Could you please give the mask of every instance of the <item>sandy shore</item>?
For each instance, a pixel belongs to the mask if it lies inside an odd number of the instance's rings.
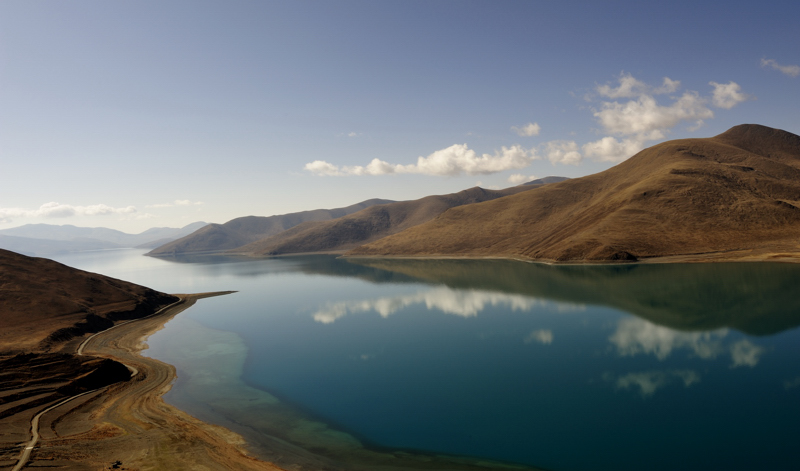
[[[163,469],[178,470],[278,470],[283,469],[248,456],[242,437],[224,428],[204,423],[165,403],[161,397],[168,390],[175,377],[175,369],[170,365],[140,355],[146,338],[162,328],[168,320],[193,305],[197,299],[226,293],[181,295],[182,302],[156,315],[120,325],[96,335],[83,345],[83,355],[113,359],[125,365],[133,374],[131,380],[112,384],[47,411],[39,420],[39,441],[31,451],[27,467],[55,467],[59,469],[91,470],[108,469],[147,470]],[[0,440],[0,469],[13,469],[24,447],[20,439],[24,429],[28,441],[31,431],[28,417],[45,408],[39,407],[29,413],[20,413],[5,420],[3,435]],[[79,345],[72,345],[74,352]]]

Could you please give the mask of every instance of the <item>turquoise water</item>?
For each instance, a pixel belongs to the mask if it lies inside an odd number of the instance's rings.
[[[202,300],[148,340],[150,355],[176,365],[179,379],[165,399],[202,419],[226,426],[246,436],[256,452],[279,463],[301,461],[334,469],[381,469],[390,454],[431,469],[452,469],[430,461],[435,454],[476,457],[555,470],[796,469],[800,459],[800,332],[799,266],[786,264],[709,264],[687,265],[554,266],[498,261],[347,261],[324,256],[253,260],[207,257],[169,261],[143,257],[139,250],[75,254],[59,257],[61,262],[173,293],[236,290],[236,294]],[[464,470],[477,463],[464,460]]]

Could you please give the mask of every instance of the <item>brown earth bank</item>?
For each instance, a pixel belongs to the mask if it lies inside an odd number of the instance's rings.
[[[160,396],[168,390],[176,374],[171,366],[139,355],[143,337],[161,328],[164,322],[205,295],[172,296],[119,280],[71,268],[50,260],[28,257],[0,249],[0,447],[0,469],[16,467],[32,436],[36,416],[43,412],[38,419],[39,440],[33,447],[25,467],[88,470],[109,469],[119,462],[116,469],[281,469],[249,457],[244,451],[244,440],[228,430],[203,423],[164,403]],[[83,395],[49,410],[53,406],[79,394]]]
[[[117,321],[137,318],[154,312],[160,307],[177,301],[176,297],[141,286],[104,276],[75,269],[48,259],[31,257],[0,249],[0,351],[17,352],[53,352],[65,347],[70,340],[88,333],[98,332],[111,326]]]
[[[622,163],[601,173],[551,184],[497,200],[449,209],[436,219],[351,250],[347,256],[488,257],[575,263],[646,260],[659,258],[663,261],[776,260],[798,260],[800,252],[800,136],[778,129],[749,124],[737,126],[716,137],[668,141],[644,150]]]

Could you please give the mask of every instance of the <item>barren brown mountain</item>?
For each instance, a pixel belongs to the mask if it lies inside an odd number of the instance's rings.
[[[179,298],[138,285],[69,267],[48,259],[29,257],[0,249],[0,350],[28,351],[45,351],[57,348],[61,343],[89,332],[97,332],[113,325],[113,321],[139,317],[155,312],[159,306],[170,304]]]
[[[217,252],[236,248],[262,239],[289,229],[304,222],[329,220],[351,214],[373,205],[391,203],[391,200],[371,199],[343,208],[314,210],[267,217],[251,216],[237,218],[222,224],[210,224],[184,237],[161,246],[151,251],[147,255],[162,257],[188,253]]]
[[[568,262],[630,260],[703,254],[713,258],[746,258],[758,253],[764,258],[787,256],[796,257],[800,251],[800,136],[781,130],[757,125],[739,125],[715,137],[667,141],[642,151],[621,164],[598,174],[548,185],[502,199],[450,209],[434,220],[352,250],[348,256],[432,256],[499,257]]]
[[[488,190],[476,187],[452,194],[430,196],[411,201],[405,201],[373,206],[341,218],[320,222],[307,222],[275,235],[239,248],[232,252],[256,255],[272,255],[294,253],[310,253],[315,252],[340,253],[363,244],[404,230],[431,220],[450,208],[491,200],[526,191],[544,184],[540,183],[498,190]]]

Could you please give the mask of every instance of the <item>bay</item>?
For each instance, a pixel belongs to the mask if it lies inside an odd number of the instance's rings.
[[[201,419],[229,427],[245,436],[257,454],[280,464],[299,463],[310,469],[398,469],[497,469],[511,464],[557,470],[796,469],[800,454],[795,450],[800,434],[800,299],[797,295],[800,267],[792,264],[744,263],[669,265],[550,266],[509,261],[409,260],[346,260],[324,255],[258,260],[210,256],[165,260],[144,257],[138,249],[71,254],[58,258],[62,263],[174,293],[235,290],[236,294],[202,300],[149,339],[147,354],[176,366],[179,378],[164,399]]]

